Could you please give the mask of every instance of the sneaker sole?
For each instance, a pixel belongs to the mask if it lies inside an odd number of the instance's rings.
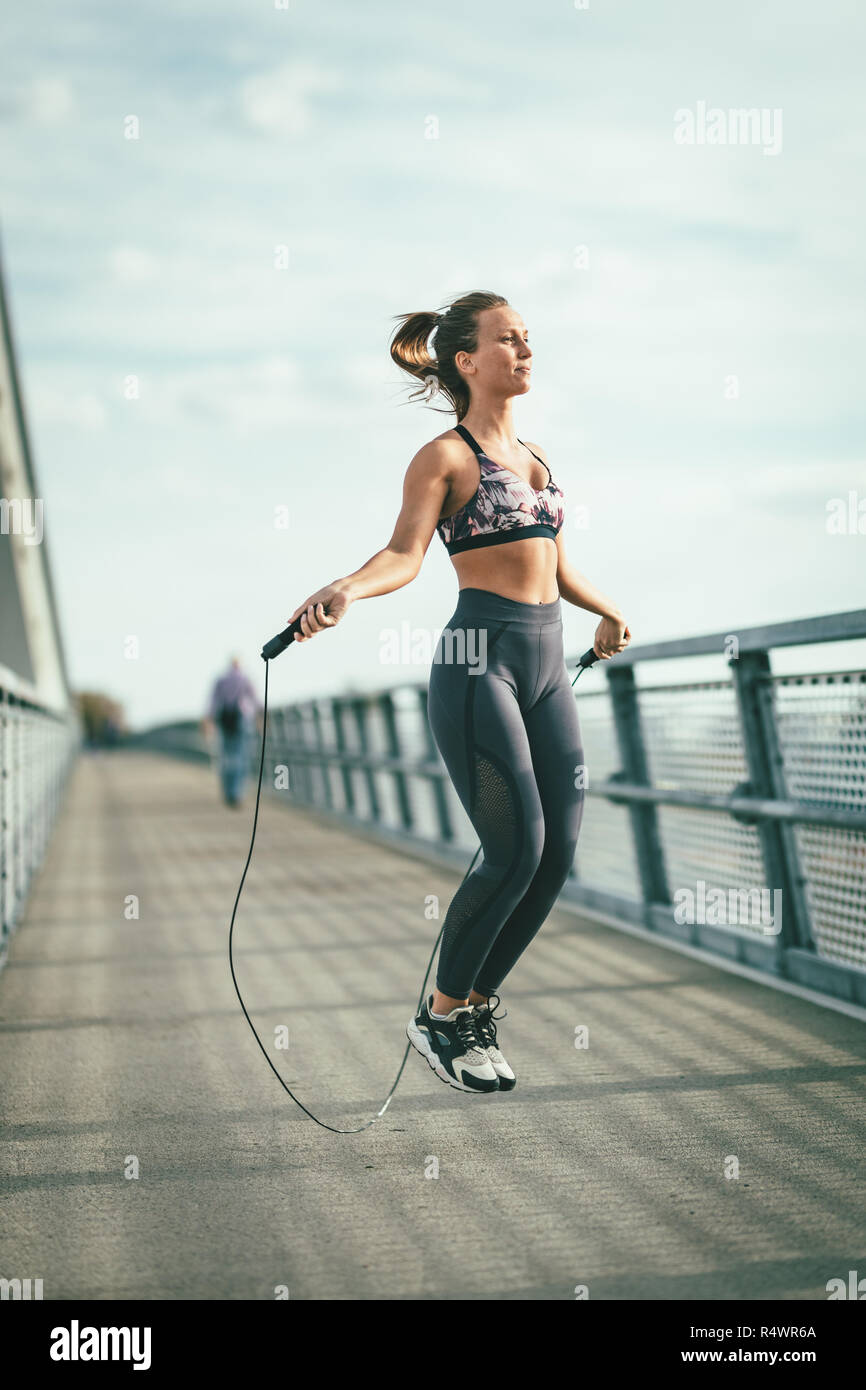
[[[499,1077],[496,1086],[491,1085],[488,1089],[483,1090],[468,1086],[462,1083],[448,1073],[438,1056],[431,1048],[425,1037],[415,1026],[414,1016],[409,1022],[406,1029],[407,1037],[413,1046],[428,1063],[436,1076],[446,1084],[465,1093],[476,1095],[494,1093],[500,1089]]]

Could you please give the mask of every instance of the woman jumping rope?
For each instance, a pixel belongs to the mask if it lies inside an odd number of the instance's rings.
[[[575,699],[564,660],[560,598],[600,617],[592,649],[604,660],[626,648],[631,636],[620,610],[570,565],[563,542],[564,494],[551,475],[543,449],[515,437],[511,400],[529,392],[532,352],[522,317],[499,295],[479,291],[455,299],[445,311],[401,315],[389,349],[395,363],[425,384],[411,396],[441,394],[459,421],[418,450],[404,476],[402,507],[389,543],[357,571],[313,593],[288,620],[302,619],[296,643],[337,624],[355,600],[394,592],[416,578],[435,529],[454,564],[459,584],[457,607],[438,641],[429,682],[427,708],[430,727],[452,782],[481,843],[483,860],[459,887],[447,909],[434,989],[407,1026],[408,1038],[444,1082],[467,1093],[513,1089],[517,1079],[497,1044],[498,990],[551,911],[573,862],[583,810],[583,751]]]

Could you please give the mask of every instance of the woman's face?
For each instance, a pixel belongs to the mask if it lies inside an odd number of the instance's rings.
[[[524,394],[530,389],[532,353],[528,341],[528,332],[520,315],[511,306],[499,306],[481,311],[478,316],[478,331],[477,348],[473,353],[457,352],[455,362],[467,378],[473,391],[480,390],[487,394],[503,397]]]

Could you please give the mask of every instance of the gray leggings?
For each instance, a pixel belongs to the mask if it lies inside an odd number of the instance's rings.
[[[438,990],[453,998],[467,998],[472,989],[485,996],[493,995],[551,911],[573,862],[584,802],[583,749],[575,700],[564,659],[560,601],[530,605],[479,588],[462,588],[454,614],[438,640],[429,682],[427,708],[432,733],[457,793],[481,842],[483,859],[455,893],[446,914],[436,981]]]

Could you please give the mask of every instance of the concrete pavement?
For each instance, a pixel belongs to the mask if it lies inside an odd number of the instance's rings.
[[[290,1102],[265,1064],[237,1004],[226,957],[228,922],[248,843],[253,801],[238,813],[221,806],[211,771],[143,753],[119,752],[81,757],[56,833],[0,978],[0,1277],[43,1278],[45,1299],[272,1299],[282,1285],[293,1299],[572,1299],[579,1285],[594,1299],[826,1299],[826,1280],[866,1269],[864,1122],[866,1031],[860,1022],[556,909],[504,987],[500,1043],[519,1076],[514,1093],[472,1098],[446,1088],[413,1051],[387,1115],[361,1136],[336,1136],[319,1129]],[[460,877],[271,802],[262,806],[257,845],[235,928],[236,970],[248,1007],[267,1046],[285,1025],[290,1046],[270,1054],[304,1103],[335,1126],[359,1124],[379,1108],[400,1063],[409,1018],[439,923],[424,919],[425,899],[438,893],[443,914]],[[589,1048],[574,1048],[577,1027],[588,1027]]]

